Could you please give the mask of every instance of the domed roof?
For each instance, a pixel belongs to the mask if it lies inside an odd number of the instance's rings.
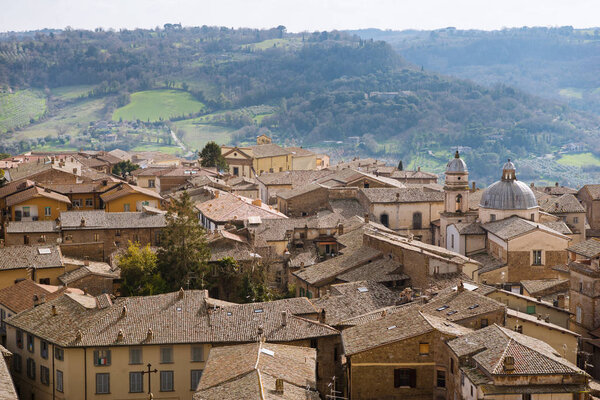
[[[465,162],[461,159],[458,151],[456,151],[455,156],[454,158],[447,163],[446,172],[457,173],[464,172],[468,172],[467,166]]]
[[[527,184],[516,180],[515,165],[509,160],[504,164],[502,180],[496,182],[485,189],[480,202],[480,207],[491,209],[504,210],[520,210],[533,208],[539,206],[533,192]]]

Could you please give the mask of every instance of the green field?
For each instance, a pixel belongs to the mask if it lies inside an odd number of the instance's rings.
[[[192,95],[183,91],[162,89],[137,92],[131,95],[131,102],[123,107],[117,109],[113,114],[112,119],[117,122],[120,119],[131,121],[139,120],[146,121],[157,121],[161,119],[165,120],[174,117],[199,112],[204,108],[204,104],[194,99]]]
[[[169,154],[177,154],[182,152],[182,149],[176,146],[170,146],[155,144],[146,144],[140,145],[135,147],[130,150],[133,151],[158,151]]]
[[[203,123],[199,123],[198,119],[194,119],[190,120],[179,121],[174,123],[178,131],[183,130],[184,132],[182,140],[191,150],[198,150],[203,148],[208,141],[214,141],[219,144],[228,144],[231,140],[231,133],[235,130],[231,128]]]
[[[16,93],[0,93],[0,133],[6,132],[7,130],[25,126],[31,123],[31,119],[36,120],[46,113],[46,99],[42,91],[29,89],[15,92]]]
[[[275,47],[280,48],[296,47],[301,45],[301,39],[297,38],[288,38],[284,39],[270,39],[255,43],[249,44],[242,47],[248,47],[254,50],[264,50]]]
[[[580,167],[587,166],[600,166],[600,158],[599,158],[588,152],[589,153],[569,154],[563,155],[558,161],[558,163],[564,165]]]
[[[29,138],[45,137],[49,135],[56,137],[62,131],[67,134],[75,135],[88,126],[90,122],[102,119],[102,110],[105,105],[105,99],[92,99],[83,101],[62,109],[54,116],[38,124],[35,124],[20,131],[19,136]]]
[[[52,96],[56,97],[63,100],[71,100],[87,96],[87,95],[94,87],[94,85],[78,85],[76,86],[65,86],[51,89]]]

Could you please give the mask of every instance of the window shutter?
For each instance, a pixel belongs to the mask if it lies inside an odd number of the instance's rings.
[[[410,383],[410,387],[414,388],[415,386],[416,388],[416,369],[413,369],[409,370]]]
[[[401,383],[401,370],[397,369],[395,369],[394,372],[394,386],[395,388],[400,387]]]

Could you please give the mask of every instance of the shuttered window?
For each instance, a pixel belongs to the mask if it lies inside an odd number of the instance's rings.
[[[110,375],[107,373],[97,373],[96,376],[96,393],[99,394],[106,394],[110,393]]]
[[[198,387],[202,374],[203,370],[191,370],[191,390],[196,391]]]
[[[394,369],[394,387],[398,388],[403,387],[409,387],[413,388],[416,387],[416,369]]]
[[[160,371],[160,391],[163,392],[169,391],[173,391],[173,378],[174,372],[172,371]]]
[[[130,372],[129,375],[129,384],[130,390],[129,388],[130,393],[142,393],[143,391],[143,374],[140,372]]]

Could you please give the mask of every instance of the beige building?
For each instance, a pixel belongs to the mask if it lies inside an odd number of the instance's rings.
[[[313,152],[309,150],[305,149],[301,147],[287,147],[286,150],[292,154],[292,170],[317,170],[317,155]]]
[[[585,206],[587,219],[589,225],[594,236],[600,236],[600,184],[591,184],[585,185],[577,192],[577,199]]]
[[[317,312],[306,299],[293,299],[276,302],[239,305],[209,298],[206,291],[181,291],[155,296],[119,298],[113,301],[108,295],[97,296],[68,294],[7,319],[7,347],[14,353],[13,376],[22,398],[51,399],[99,399],[108,398],[129,399],[147,398],[146,392],[151,391],[156,399],[191,399],[198,386],[211,347],[229,344],[251,343],[263,340],[279,343],[310,346],[311,342],[326,357],[327,341],[337,337],[338,331],[323,324],[296,315],[314,316]],[[325,376],[329,367],[325,359],[319,361],[319,373]],[[142,375],[149,363],[151,370],[151,387],[148,387],[148,375]]]
[[[279,172],[293,170],[292,159],[293,161],[292,153],[276,144],[268,144],[261,144],[245,147],[239,147],[221,146],[221,152],[229,167],[229,173],[234,176],[241,176],[251,178],[267,173]]]
[[[9,366],[12,362],[12,354],[6,349],[0,345],[0,398],[7,400],[18,400],[19,398],[16,390],[13,383],[12,378],[9,371]]]

